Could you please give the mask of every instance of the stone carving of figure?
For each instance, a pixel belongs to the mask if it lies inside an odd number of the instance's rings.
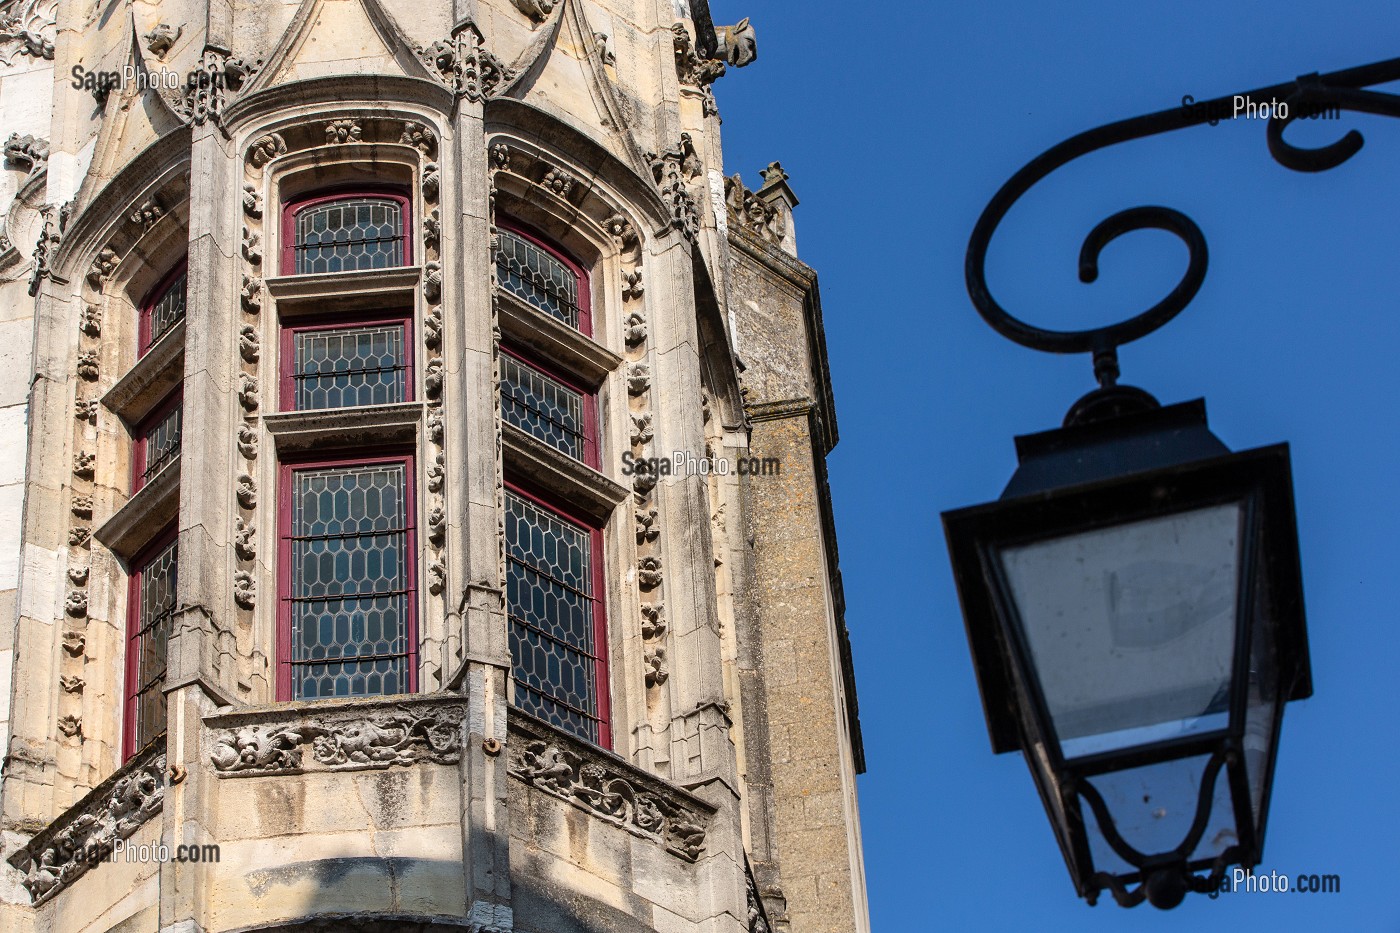
[[[757,59],[756,32],[747,17],[734,26],[720,27],[716,29],[717,46],[715,56],[733,67],[745,67]]]

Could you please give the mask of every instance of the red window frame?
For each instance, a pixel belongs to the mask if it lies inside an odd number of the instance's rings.
[[[588,533],[589,538],[592,591],[591,598],[594,604],[593,641],[596,722],[598,726],[598,747],[612,749],[611,709],[610,646],[607,618],[606,577],[603,565],[603,529],[597,522],[583,515],[566,503],[530,485],[508,478],[504,484],[506,490]],[[507,602],[507,623],[511,624]],[[514,704],[514,689],[510,699]]]
[[[295,407],[296,382],[295,377],[295,334],[313,331],[351,329],[384,325],[401,324],[404,329],[405,396],[403,402],[415,401],[415,349],[412,310],[398,311],[370,312],[363,316],[356,314],[325,315],[287,322],[281,325],[280,346],[278,411],[317,411],[338,409],[299,409]]]
[[[579,319],[579,332],[592,338],[591,291],[590,275],[584,266],[562,247],[533,228],[512,218],[499,218],[496,223],[498,227],[532,243],[568,267],[577,277],[577,287]]]
[[[142,626],[140,615],[142,575],[146,568],[177,539],[178,526],[172,522],[150,543],[134,556],[129,565],[127,619],[125,642],[123,698],[122,759],[127,760],[141,750],[137,745],[137,697],[140,655],[136,648],[136,639]],[[176,555],[177,575],[179,558],[177,550]]]
[[[403,248],[403,262],[401,267],[413,266],[413,230],[412,201],[404,187],[391,185],[354,185],[319,190],[289,199],[283,204],[281,230],[282,241],[281,275],[295,275],[296,217],[301,211],[327,202],[365,197],[387,198],[400,203],[402,223],[400,234]]]
[[[146,485],[147,481],[144,476],[148,461],[148,432],[157,425],[177,407],[181,405],[183,400],[182,386],[178,386],[133,428],[132,473],[131,491],[133,495]],[[181,433],[183,442],[184,425],[182,414]]]
[[[278,552],[277,575],[278,600],[276,649],[277,653],[276,694],[278,701],[292,701],[292,560],[293,474],[300,471],[368,466],[390,463],[403,464],[405,476],[405,525],[404,552],[407,593],[405,619],[407,658],[406,663],[409,695],[418,692],[419,645],[418,640],[419,597],[417,528],[416,457],[412,452],[399,450],[382,450],[331,457],[290,458],[278,464]]]
[[[502,353],[538,371],[552,380],[581,395],[584,419],[584,455],[581,462],[595,470],[600,469],[601,463],[598,438],[599,424],[596,389],[585,388],[583,384],[562,374],[556,367],[533,355],[503,343],[498,347]]]
[[[188,257],[184,257],[162,277],[155,287],[150,290],[142,300],[138,317],[138,357],[143,356],[152,346],[151,332],[151,316],[155,306],[166,294],[174,282],[188,270]],[[188,302],[188,288],[186,288],[186,302]]]

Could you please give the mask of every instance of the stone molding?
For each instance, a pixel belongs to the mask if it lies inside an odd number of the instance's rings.
[[[300,451],[346,446],[388,444],[414,441],[424,418],[424,402],[413,401],[346,409],[327,409],[270,413],[263,415],[263,421],[279,452]]]
[[[27,56],[37,60],[53,60],[55,56],[54,42],[56,37],[57,0],[24,0],[12,7],[12,11],[0,16],[0,64],[8,66],[14,64],[17,58]]]
[[[466,714],[466,699],[460,696],[422,695],[386,699],[321,701],[308,704],[285,704],[221,712],[205,718],[204,748],[212,770],[222,778],[383,769],[422,763],[455,764],[462,753],[462,724]]]
[[[501,290],[497,296],[502,332],[514,343],[523,345],[566,369],[575,372],[589,383],[599,383],[622,365],[623,358],[591,338],[543,313],[507,291]]]
[[[709,823],[717,808],[613,754],[570,735],[514,708],[509,711],[508,771],[511,776],[536,789],[560,799],[635,836],[651,840],[679,858],[694,863],[702,854]]]
[[[183,373],[182,359],[184,354],[186,321],[182,319],[155,342],[101,398],[101,403],[129,424],[135,425],[182,381]]]
[[[154,476],[93,533],[93,537],[121,559],[129,561],[148,544],[178,515],[181,468],[180,458],[175,458]]]
[[[505,465],[508,473],[521,476],[581,508],[595,521],[605,522],[616,507],[627,499],[631,490],[587,465],[580,462],[529,434],[513,424],[502,423],[503,448],[506,455]]]
[[[45,902],[86,872],[98,855],[109,851],[116,840],[129,838],[144,823],[161,810],[165,788],[166,755],[163,743],[157,743],[133,758],[47,826],[9,857],[9,864],[26,875],[22,881],[36,906]]]

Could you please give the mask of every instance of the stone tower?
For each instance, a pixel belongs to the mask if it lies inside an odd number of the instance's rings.
[[[863,761],[824,457],[838,440],[815,273],[796,258],[793,192],[777,162],[754,190],[724,171],[714,81],[757,57],[753,26],[715,27],[703,0],[11,0],[0,5],[0,126],[5,134],[0,252],[0,730],[5,750],[0,800],[0,929],[22,933],[268,930],[860,931],[868,928],[855,782]]]

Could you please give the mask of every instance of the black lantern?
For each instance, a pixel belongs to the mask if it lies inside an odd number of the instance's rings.
[[[1119,402],[1064,428],[1016,439],[1020,465],[1000,501],[943,514],[944,524],[994,752],[1025,752],[1078,892],[1092,903],[1106,887],[1124,907],[1148,900],[1160,908],[1176,907],[1188,890],[1211,891],[1229,864],[1256,865],[1261,852],[1283,703],[1311,695],[1289,459],[1286,444],[1232,454],[1208,429],[1202,401],[1159,408],[1117,386],[1089,399]]]

